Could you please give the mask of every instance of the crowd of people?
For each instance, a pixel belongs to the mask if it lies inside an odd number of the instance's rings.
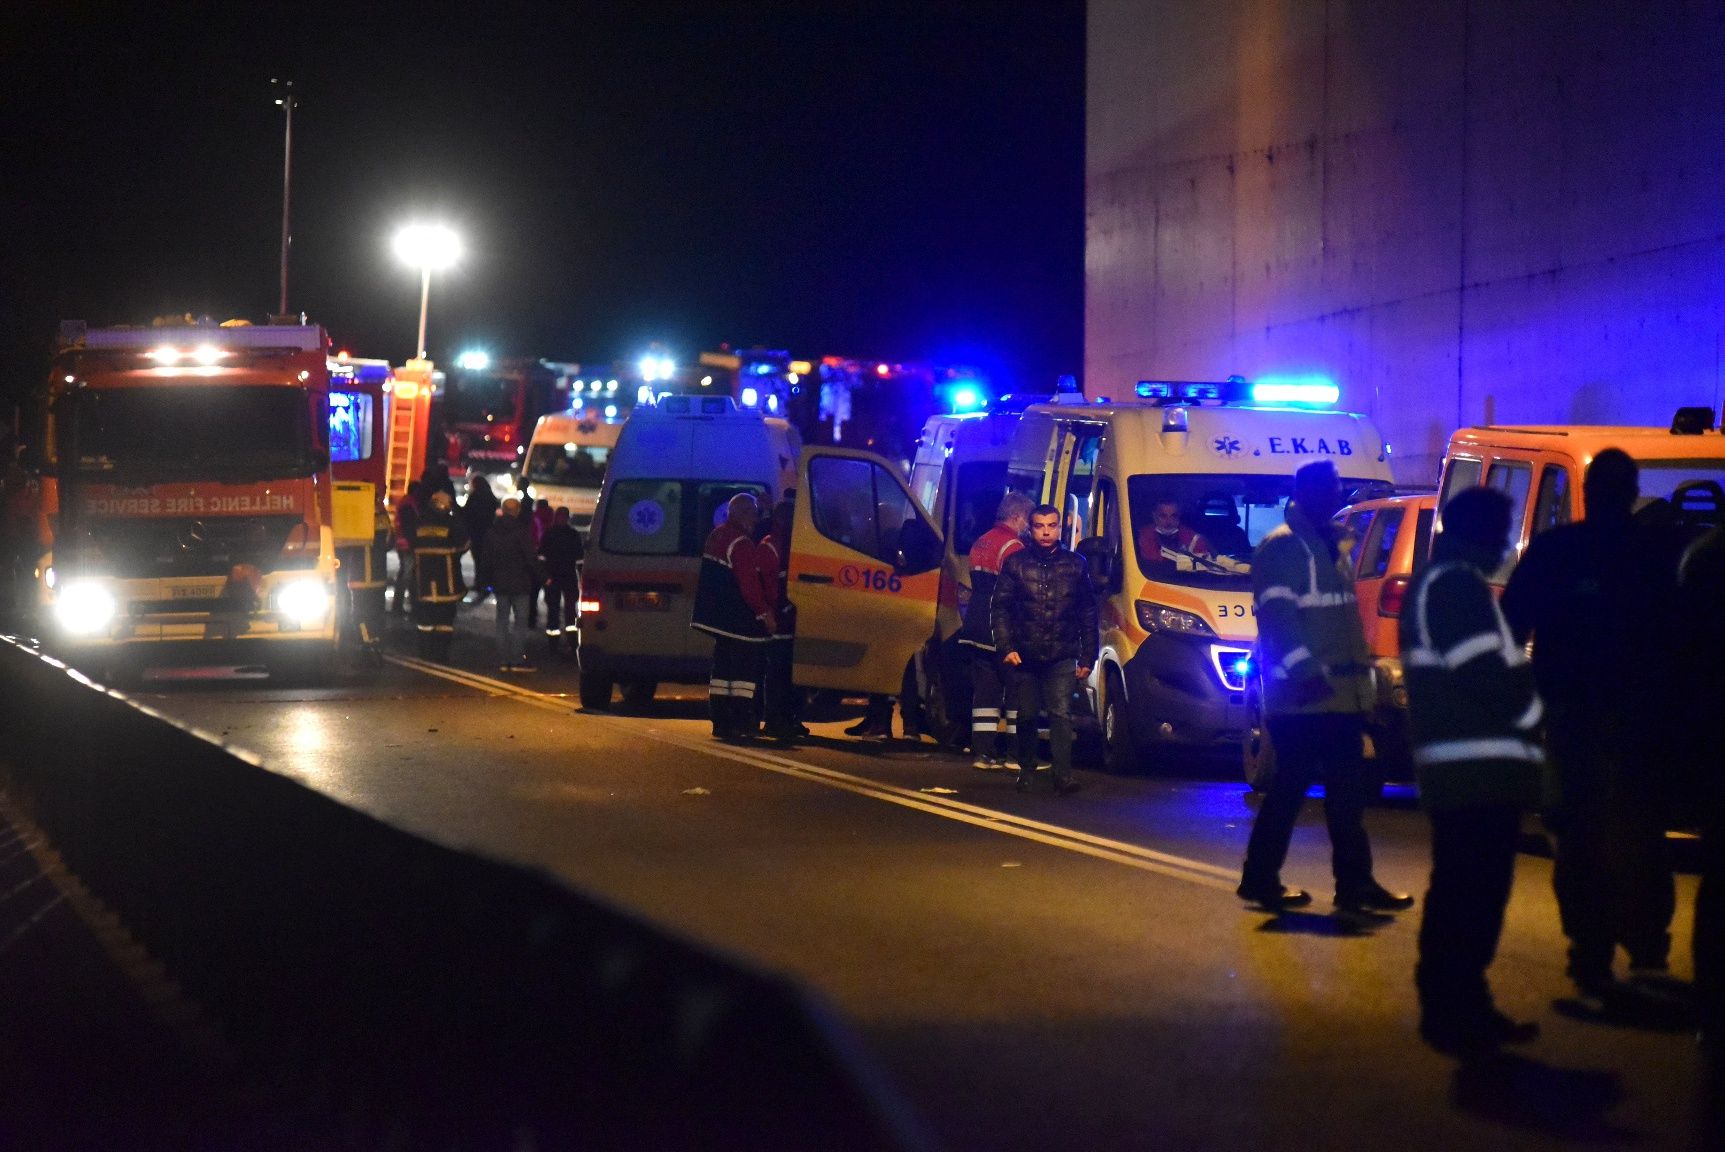
[[[1512,546],[1510,501],[1499,491],[1476,487],[1449,498],[1430,560],[1411,586],[1399,625],[1420,799],[1431,823],[1432,869],[1424,905],[1415,978],[1423,1038],[1438,1050],[1467,1058],[1534,1038],[1537,1024],[1511,1019],[1496,1007],[1487,982],[1509,900],[1525,815],[1538,809],[1553,848],[1553,887],[1578,1005],[1599,1019],[1664,1026],[1696,1019],[1715,1054],[1725,1027],[1725,915],[1719,889],[1725,798],[1716,738],[1705,723],[1712,681],[1704,675],[1725,643],[1725,527],[1691,540],[1659,515],[1637,515],[1638,475],[1633,459],[1614,449],[1599,453],[1585,474],[1586,519],[1535,536],[1498,599],[1487,582]],[[1338,910],[1384,916],[1414,907],[1414,898],[1378,885],[1363,821],[1363,722],[1371,703],[1365,642],[1335,516],[1343,495],[1332,463],[1301,468],[1283,526],[1260,542],[1252,566],[1267,721],[1278,765],[1253,827],[1238,895],[1277,914],[1311,904],[1311,894],[1280,879],[1295,819],[1310,784],[1322,778]],[[1669,975],[1675,888],[1666,835],[1683,807],[1702,830],[1703,869],[1694,926],[1695,984],[1685,987]],[[1627,960],[1626,979],[1614,970],[1620,951]]]
[[[432,465],[395,504],[394,545],[398,561],[393,611],[409,615],[419,636],[421,657],[438,661],[448,660],[458,605],[494,599],[496,614],[496,643],[500,670],[513,674],[537,671],[529,652],[531,634],[537,630],[542,602],[549,653],[553,656],[574,656],[574,630],[584,545],[567,508],[552,508],[548,501],[513,497],[500,502],[483,475],[470,476],[466,501],[457,508],[454,485],[445,466]],[[475,586],[467,586],[461,556],[472,552]]]

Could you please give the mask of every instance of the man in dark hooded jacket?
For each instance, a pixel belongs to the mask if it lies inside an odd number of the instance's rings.
[[[486,565],[491,575],[496,604],[496,634],[501,670],[507,672],[530,672],[535,670],[527,658],[526,637],[529,604],[541,583],[541,570],[530,526],[520,515],[520,503],[513,498],[503,503],[502,512],[487,536],[485,546]]]
[[[461,516],[468,533],[475,562],[475,603],[482,602],[490,588],[489,572],[484,561],[484,540],[497,516],[499,502],[487,478],[476,472],[469,477],[467,498],[462,508]]]

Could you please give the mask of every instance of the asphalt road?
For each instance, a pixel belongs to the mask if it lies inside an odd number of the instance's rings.
[[[951,1149],[1451,1147],[1548,1148],[1576,1142],[1699,1147],[1693,1038],[1579,1019],[1560,1002],[1568,994],[1547,860],[1524,855],[1494,983],[1506,1011],[1540,1021],[1544,1035],[1521,1055],[1463,1071],[1418,1043],[1411,983],[1418,912],[1362,925],[1328,915],[1328,851],[1316,802],[1302,820],[1285,878],[1320,895],[1311,914],[1275,918],[1243,908],[1231,892],[1255,808],[1242,784],[1219,773],[1119,778],[1081,769],[1084,791],[1069,798],[1014,793],[1009,775],[980,773],[930,744],[864,743],[842,737],[843,720],[821,724],[803,747],[717,745],[708,738],[699,692],[666,690],[649,715],[583,713],[575,699],[575,665],[542,661],[538,673],[501,677],[488,640],[490,605],[464,609],[451,669],[418,663],[404,624],[392,624],[389,660],[375,680],[307,690],[245,680],[145,681],[132,694],[318,790],[438,842],[533,866],[713,946],[793,974],[819,989],[846,1014],[940,1139]],[[1379,878],[1392,888],[1422,891],[1427,848],[1420,812],[1404,794],[1369,813]],[[1681,877],[1676,968],[1685,977],[1693,877]]]

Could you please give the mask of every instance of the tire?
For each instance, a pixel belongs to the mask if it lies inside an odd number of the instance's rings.
[[[579,686],[579,696],[583,709],[603,711],[609,709],[615,684],[611,677],[585,672],[580,673]]]
[[[968,722],[969,710],[967,701],[962,709],[954,709],[951,694],[957,687],[940,650],[932,648],[924,652],[924,665],[928,688],[922,699],[922,731],[942,747],[961,748],[968,733],[968,723],[962,724],[954,717],[964,717]],[[914,682],[913,674],[907,674],[907,680]]]
[[[1123,681],[1118,671],[1110,668],[1105,677],[1102,710],[1100,721],[1102,768],[1109,773],[1122,774],[1134,771],[1141,764],[1141,758],[1132,737],[1129,720],[1126,711],[1126,699]]]
[[[635,711],[648,711],[652,707],[658,684],[656,680],[637,680],[628,682],[623,685],[623,701],[626,707]],[[583,701],[585,705],[585,690],[583,686]]]
[[[1267,729],[1259,716],[1242,739],[1242,762],[1244,778],[1252,791],[1260,794],[1266,791],[1274,777],[1276,765],[1276,754]]]

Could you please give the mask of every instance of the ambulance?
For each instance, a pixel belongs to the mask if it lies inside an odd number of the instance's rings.
[[[599,419],[598,414],[570,412],[545,415],[537,420],[524,459],[518,484],[532,500],[547,499],[552,508],[568,507],[573,527],[588,532],[610,459],[621,434],[623,421]]]
[[[1336,463],[1348,503],[1392,494],[1389,453],[1377,429],[1364,416],[1330,410],[1340,391],[1329,381],[1245,381],[1237,377],[1223,382],[1140,381],[1130,401],[1034,405],[1026,410],[1016,431],[1007,478],[1010,487],[1063,510],[1064,542],[1088,558],[1100,603],[1101,655],[1080,696],[1099,726],[1105,767],[1115,771],[1157,761],[1173,750],[1237,752],[1250,731],[1254,708],[1249,695],[1257,630],[1251,584],[1252,550],[1283,521],[1296,469],[1320,459]]]
[[[967,735],[970,690],[968,660],[956,640],[970,596],[969,550],[994,523],[994,515],[1005,492],[1008,463],[1019,416],[1018,410],[935,415],[926,421],[915,450],[909,481],[913,496],[937,528],[942,539],[941,574],[932,634],[907,674],[903,691],[914,694],[921,702],[922,728],[939,742],[960,742]]]
[[[648,705],[661,681],[706,684],[710,677],[711,637],[690,627],[703,545],[731,497],[745,491],[777,501],[796,487],[801,438],[785,420],[738,408],[731,396],[663,395],[652,405],[638,405],[622,428],[608,463],[588,536],[577,620],[581,700],[584,708],[606,709],[619,685],[632,708]]]

